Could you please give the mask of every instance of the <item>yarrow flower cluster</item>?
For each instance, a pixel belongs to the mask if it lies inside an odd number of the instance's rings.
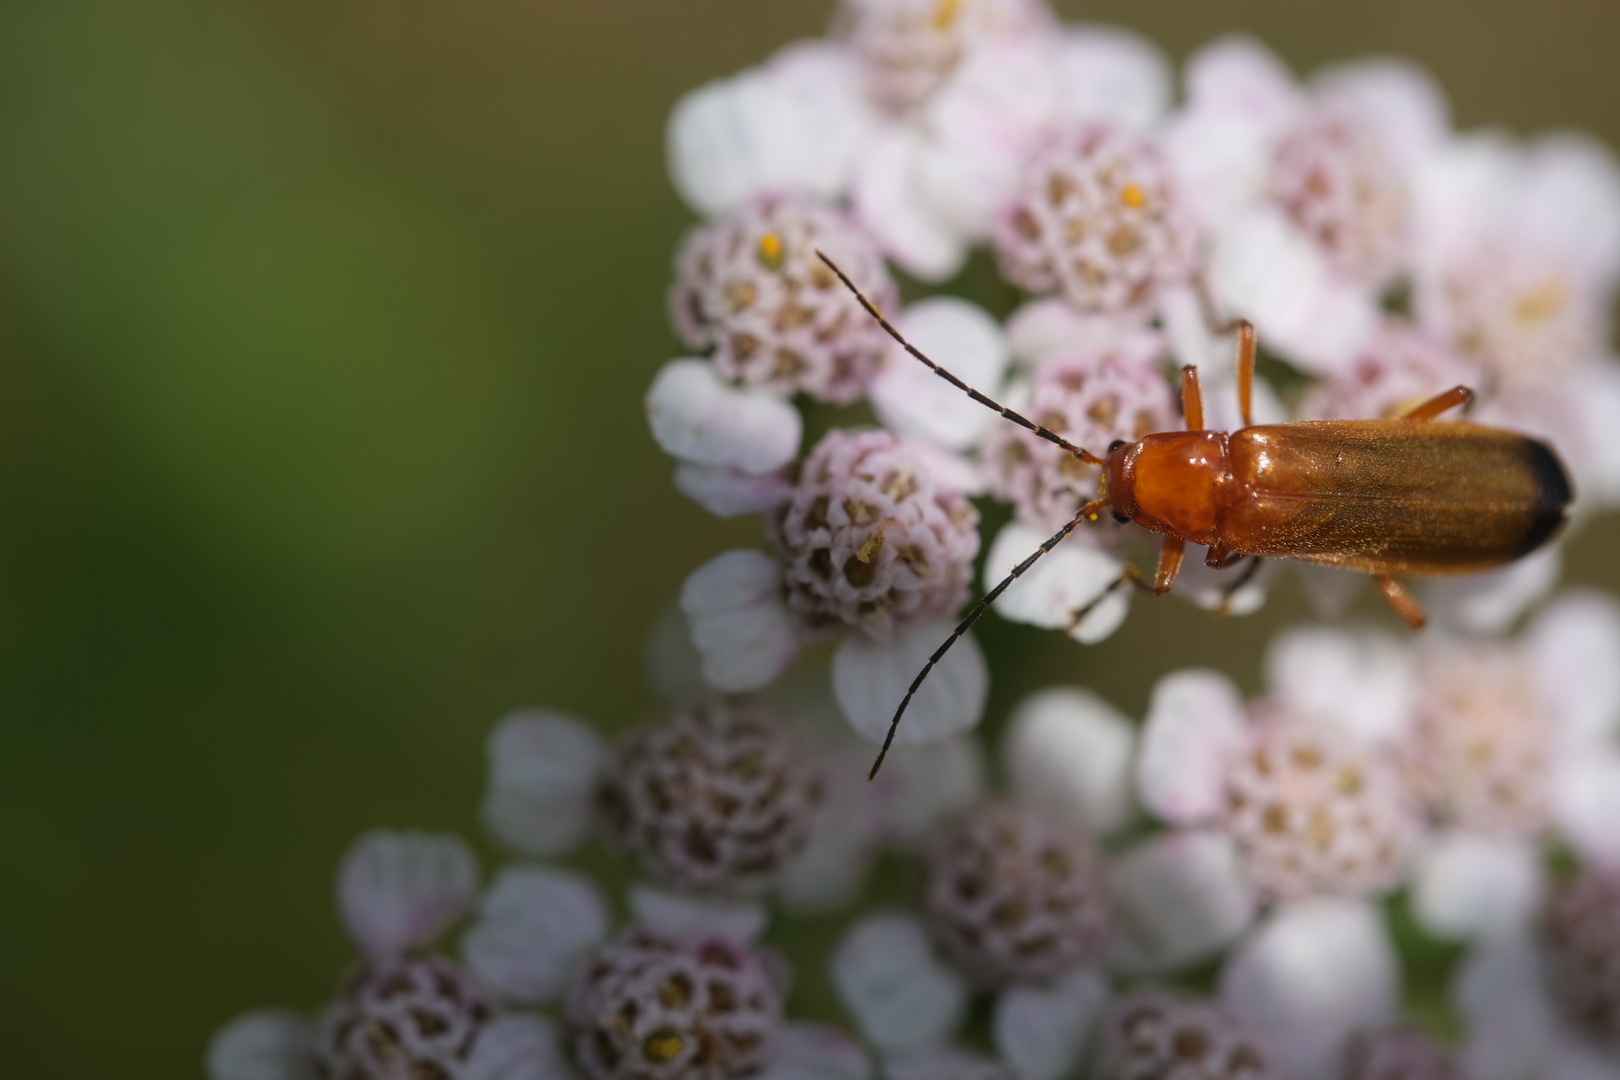
[[[314,1011],[250,1013],[222,1028],[208,1052],[213,1080],[1486,1080],[1588,1080],[1620,1074],[1620,603],[1595,591],[1560,591],[1556,544],[1494,572],[1424,586],[1425,636],[1321,622],[1278,633],[1255,680],[1196,666],[1161,673],[1139,717],[1076,685],[1029,693],[1006,716],[993,773],[970,734],[989,702],[989,664],[964,615],[979,583],[1001,617],[1097,642],[1122,625],[1150,536],[1126,518],[1080,519],[1107,490],[1100,471],[1034,428],[1094,453],[1182,426],[1179,367],[1199,368],[1206,428],[1240,427],[1233,330],[1251,321],[1277,385],[1252,383],[1255,421],[1394,419],[1458,384],[1475,390],[1472,420],[1547,440],[1574,476],[1575,526],[1620,503],[1620,374],[1608,323],[1620,278],[1620,165],[1591,140],[1456,132],[1435,80],[1414,64],[1377,57],[1297,77],[1258,41],[1229,36],[1192,53],[1177,78],[1160,50],[1126,30],[1065,24],[1040,0],[843,0],[827,34],[683,96],[668,123],[670,176],[699,220],[677,250],[667,309],[686,354],[657,371],[643,405],[678,490],[714,516],[757,520],[757,540],[698,565],[644,651],[657,713],[610,742],[589,723],[545,708],[511,713],[490,734],[483,823],[512,860],[484,883],[470,848],[454,837],[380,831],[360,838],[339,867],[338,908],[360,958]],[[1231,615],[1258,609],[1279,572],[1188,546],[1176,593]],[[1361,576],[1310,564],[1292,568],[1322,620],[1343,615]],[[1007,288],[981,303],[945,291],[974,251]],[[595,844],[623,860],[610,888],[580,871]],[[875,742],[890,756],[867,782]]]

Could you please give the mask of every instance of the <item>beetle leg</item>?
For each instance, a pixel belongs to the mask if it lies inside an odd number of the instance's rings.
[[[1402,419],[1417,421],[1432,419],[1452,408],[1459,406],[1467,407],[1473,402],[1475,395],[1468,387],[1459,385],[1420,404],[1402,416]]]
[[[1103,601],[1120,588],[1128,584],[1151,596],[1158,596],[1169,591],[1178,575],[1182,560],[1184,542],[1181,538],[1167,536],[1161,548],[1153,584],[1146,582],[1133,564],[1127,564],[1119,576],[1084,605],[1074,610],[1069,616],[1065,630],[1072,631]]]
[[[1254,556],[1246,567],[1227,585],[1223,591],[1221,600],[1215,611],[1217,615],[1222,616],[1229,614],[1230,606],[1235,595],[1255,577],[1263,560],[1258,556]]]
[[[1227,569],[1247,557],[1218,541],[1207,549],[1205,565],[1213,569]]]
[[[1204,429],[1204,414],[1201,387],[1197,369],[1194,365],[1187,365],[1181,369],[1181,387],[1182,403],[1185,425],[1187,431],[1198,431]]]
[[[1184,542],[1182,538],[1174,536],[1166,536],[1161,547],[1151,593],[1158,595],[1168,592],[1171,588],[1179,573],[1183,558]]]
[[[1252,390],[1257,344],[1255,328],[1248,320],[1239,320],[1236,325],[1238,336],[1238,353],[1236,373],[1237,390],[1242,423],[1245,428],[1253,424],[1251,414]]]
[[[1414,629],[1420,629],[1426,624],[1426,617],[1418,601],[1403,583],[1390,576],[1380,575],[1375,577],[1381,590],[1397,613]]]

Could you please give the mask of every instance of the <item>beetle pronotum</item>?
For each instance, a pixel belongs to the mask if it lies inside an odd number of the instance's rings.
[[[1181,392],[1186,431],[1149,434],[1134,442],[1115,441],[1100,457],[979,393],[912,346],[823,252],[817,254],[905,351],[975,400],[1104,472],[1101,493],[982,598],[924,665],[899,705],[870,775],[875,778],[912,696],[941,657],[1015,580],[1080,525],[1105,510],[1165,536],[1151,585],[1130,564],[1116,581],[1074,615],[1077,621],[1114,589],[1130,584],[1154,596],[1170,591],[1180,568],[1186,542],[1208,547],[1206,565],[1226,569],[1247,556],[1256,560],[1234,586],[1241,585],[1262,557],[1295,558],[1373,575],[1390,604],[1414,630],[1424,625],[1424,613],[1400,576],[1468,574],[1500,567],[1537,549],[1561,528],[1572,495],[1567,474],[1549,446],[1525,435],[1468,423],[1432,424],[1436,416],[1473,400],[1472,390],[1460,385],[1427,400],[1397,419],[1295,422],[1253,426],[1250,412],[1256,341],[1253,326],[1240,322],[1237,388],[1243,427],[1233,432],[1204,430],[1202,395],[1196,367],[1181,369]]]

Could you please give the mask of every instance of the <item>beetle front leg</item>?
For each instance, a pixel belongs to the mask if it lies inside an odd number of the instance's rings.
[[[1397,613],[1405,620],[1412,629],[1421,629],[1426,623],[1426,617],[1421,606],[1415,597],[1405,585],[1393,577],[1379,574],[1376,579],[1381,590]]]
[[[1236,382],[1242,425],[1246,428],[1253,425],[1251,414],[1252,392],[1257,345],[1255,327],[1248,320],[1239,320],[1236,326],[1238,337],[1238,353],[1236,373]]]
[[[1162,544],[1153,584],[1147,583],[1133,564],[1127,564],[1120,575],[1088,602],[1070,613],[1065,630],[1071,632],[1085,620],[1096,607],[1120,588],[1128,584],[1149,595],[1156,596],[1168,592],[1179,574],[1185,542],[1179,537],[1167,536]]]

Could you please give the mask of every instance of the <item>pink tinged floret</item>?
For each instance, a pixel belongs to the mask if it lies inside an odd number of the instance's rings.
[[[1568,1025],[1611,1051],[1620,1051],[1620,871],[1589,869],[1551,891],[1541,914],[1540,924],[1546,947],[1548,977],[1555,1001]]]
[[[798,453],[802,432],[802,418],[793,405],[771,390],[732,386],[704,361],[688,358],[667,363],[655,378],[644,399],[644,408],[654,439],[664,451],[681,462],[718,468],[729,468],[760,477],[787,466]]]
[[[854,220],[835,207],[800,196],[764,195],[715,223],[700,227],[688,237],[677,258],[677,279],[669,295],[673,323],[689,347],[709,353],[717,372],[740,385],[766,387],[784,395],[803,392],[824,401],[846,404],[860,395],[889,339],[816,254],[825,251],[881,310],[893,310],[898,294],[875,244]]]
[[[1289,1075],[1264,1040],[1228,1010],[1212,1003],[1150,991],[1130,994],[1109,1010],[1104,1022],[1104,1056],[1099,1076],[1104,1080],[1164,1080],[1196,1077],[1202,1080],[1282,1080]]]
[[[950,615],[966,600],[973,560],[978,551],[977,510],[957,492],[937,486],[893,435],[880,431],[833,431],[823,438],[804,463],[796,491],[777,516],[766,521],[769,534],[784,562],[788,603],[809,634],[826,634],[851,629],[878,640],[890,639],[918,623]]]
[[[1169,170],[1154,144],[1145,137],[1093,123],[1064,132],[1033,157],[1025,167],[1017,198],[998,217],[994,232],[997,258],[1006,277],[1034,293],[1058,292],[1079,310],[1116,312],[1151,308],[1159,291],[1181,284],[1193,271],[1195,237]]]
[[[322,1019],[319,1041],[320,1066],[325,1076],[340,1078],[363,1077],[367,1080],[417,1080],[422,1077],[446,1080],[464,1080],[479,1037],[494,1015],[494,1007],[455,964],[434,955],[378,962],[361,970]]]
[[[1373,123],[1346,103],[1316,105],[1283,135],[1274,152],[1267,193],[1323,253],[1335,270],[1346,278],[1378,287],[1405,267],[1410,239],[1411,195],[1398,164]]]
[[[617,750],[602,791],[602,804],[611,836],[653,876],[678,887],[726,893],[756,892],[768,886],[808,840],[813,819],[824,793],[824,778],[790,728],[760,703],[727,702],[694,707],[627,739]]]
[[[992,1021],[992,1031],[998,1055],[1020,1080],[1060,1080],[1074,1074],[1076,1066],[1093,1047],[1098,1019],[1108,1001],[1110,989],[1099,969],[1087,968],[1042,983],[1009,985],[997,994]]]
[[[1352,1042],[1344,1057],[1343,1068],[1337,1073],[1337,1080],[1468,1080],[1468,1076],[1451,1051],[1431,1038],[1410,1029],[1398,1027],[1359,1038]]]
[[[1522,932],[1530,923],[1545,884],[1540,849],[1525,838],[1494,836],[1458,830],[1439,830],[1423,846],[1415,863],[1409,892],[1413,914],[1421,926],[1433,936],[1451,939],[1473,939]]]
[[[1416,789],[1439,818],[1458,826],[1487,834],[1534,837],[1549,825],[1555,731],[1534,672],[1520,651],[1504,644],[1478,643],[1430,647],[1420,655],[1418,700],[1407,758]]]
[[[675,941],[644,930],[632,930],[594,953],[571,993],[563,1014],[572,1061],[587,1080],[725,1080],[759,1071],[770,1061],[780,1030],[785,973],[773,956],[722,938]]]
[[[1403,879],[1419,823],[1404,780],[1392,758],[1372,751],[1339,729],[1302,719],[1281,718],[1261,722],[1252,729],[1249,747],[1231,766],[1225,784],[1222,823],[1237,842],[1248,872],[1266,895],[1279,900],[1325,895],[1379,895],[1392,889]]]
[[[1127,339],[1118,348],[1078,351],[1043,364],[1017,396],[1025,416],[1100,456],[1115,439],[1132,442],[1149,433],[1177,427],[1175,403],[1162,367],[1162,351],[1150,336]],[[1097,496],[1101,471],[1060,448],[1012,424],[996,425],[980,453],[994,495],[1013,503],[1020,520],[1051,533],[1073,518],[1082,504]],[[1089,523],[1082,527],[1095,530],[1099,527]]]
[[[1215,671],[1194,669],[1169,674],[1156,683],[1145,720],[1135,768],[1139,794],[1144,805],[1164,820],[1181,826],[1217,821],[1225,809],[1227,775],[1250,744],[1246,709],[1238,689],[1227,677]]]
[[[995,38],[1032,36],[1046,33],[1056,25],[1052,13],[1041,0],[844,0],[834,21],[834,35],[848,41],[861,66],[864,86],[872,101],[891,113],[904,114],[918,107],[946,83],[973,49]]]
[[[986,431],[1006,422],[925,367],[891,341],[868,393],[874,409],[884,425],[899,434],[955,451],[965,450],[978,442]],[[918,349],[972,387],[994,397],[998,393],[1010,358],[1005,335],[996,320],[979,306],[955,297],[930,297],[906,308],[895,321],[904,336]]]
[[[1118,926],[1111,948],[1110,963],[1125,971],[1140,974],[1159,974],[1176,971],[1209,958],[1252,925],[1258,910],[1258,897],[1231,837],[1216,830],[1179,830],[1162,833],[1141,843],[1111,863],[1110,876],[1114,889]]]
[[[935,939],[969,981],[986,986],[1051,979],[1083,968],[1100,958],[1110,927],[1109,899],[1101,856],[1083,835],[1063,826],[1037,810],[1011,803],[995,802],[980,805],[937,839],[928,857],[923,895],[924,916]]]
[[[1347,368],[1313,384],[1302,399],[1298,412],[1299,419],[1386,419],[1398,417],[1431,398],[1460,384],[1482,392],[1481,373],[1431,332],[1408,324],[1387,320]],[[1463,410],[1456,410],[1440,418],[1446,422],[1463,418]]]
[[[479,881],[476,858],[464,842],[453,835],[375,831],[361,836],[346,854],[338,872],[337,893],[340,912],[352,938],[371,957],[382,957],[425,945],[470,908]]]

